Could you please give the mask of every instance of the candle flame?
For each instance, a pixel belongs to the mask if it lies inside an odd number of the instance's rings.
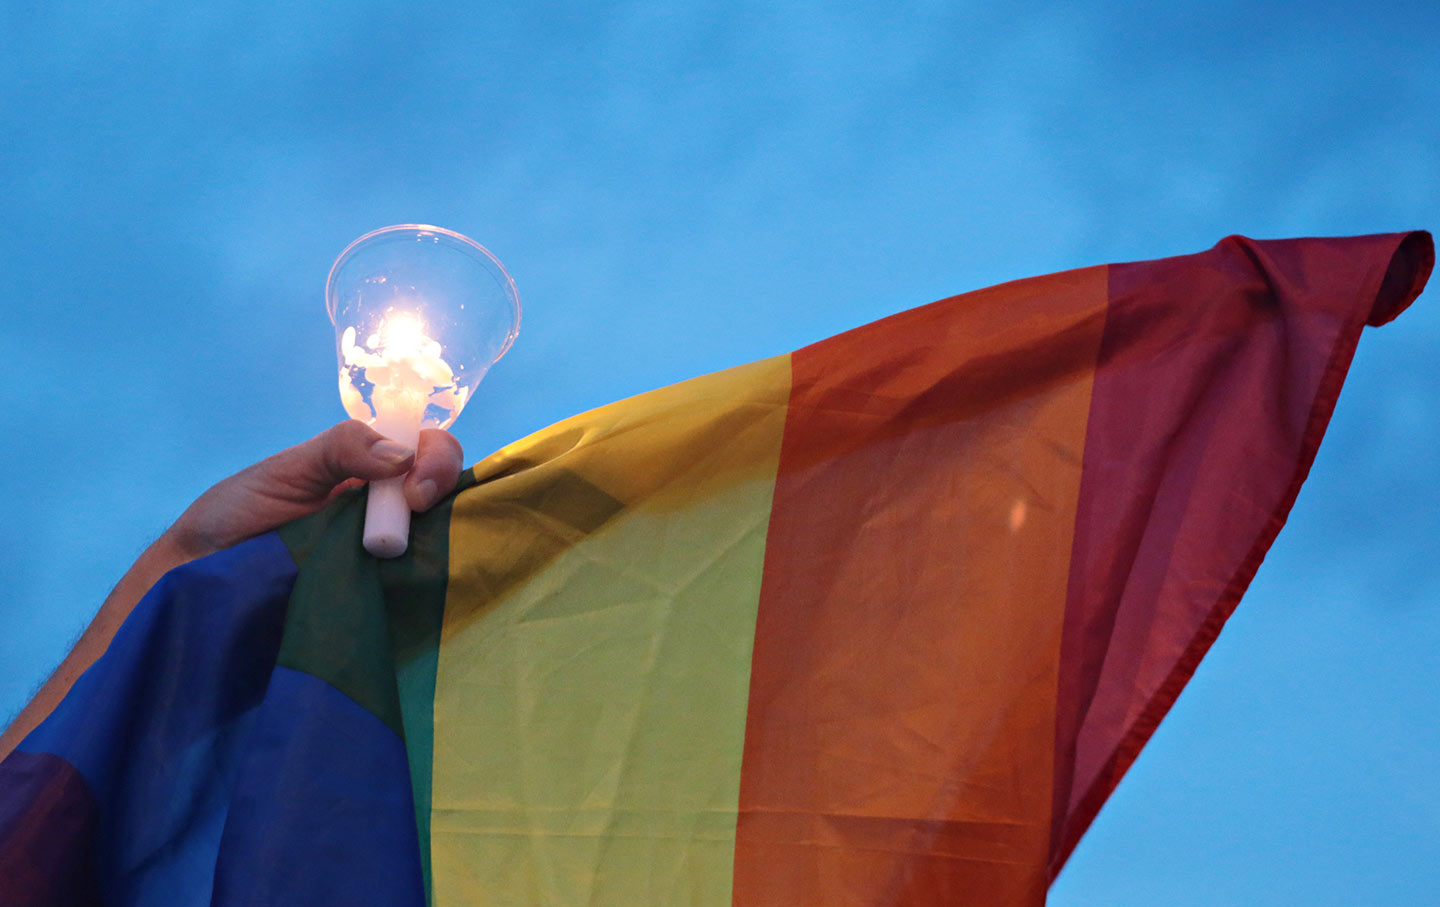
[[[355,327],[347,327],[342,335],[339,385],[343,405],[351,417],[372,423],[379,417],[404,419],[435,424],[443,428],[451,424],[466,401],[468,390],[459,385],[452,367],[443,357],[442,345],[429,335],[424,321],[412,311],[392,310],[386,314],[378,328],[359,344]]]

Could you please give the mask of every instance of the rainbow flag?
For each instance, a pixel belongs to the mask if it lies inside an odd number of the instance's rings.
[[[0,768],[0,902],[21,903],[232,904],[1035,904],[1218,635],[1283,523],[1319,445],[1363,325],[1387,323],[1420,294],[1434,261],[1429,233],[1259,242],[1234,236],[1197,255],[1072,271],[998,286],[922,306],[796,351],[618,402],[546,429],[476,464],[445,504],[415,520],[411,554],[385,563],[360,550],[361,492],[312,517],[171,572],[142,601],[99,661]]]

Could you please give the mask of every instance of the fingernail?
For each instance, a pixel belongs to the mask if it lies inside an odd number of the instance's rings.
[[[379,459],[398,464],[412,458],[415,454],[414,449],[398,442],[383,438],[374,442],[370,448],[371,455]]]
[[[437,486],[434,480],[424,479],[419,482],[414,486],[416,494],[421,504],[420,510],[424,510],[428,509],[435,504],[439,496],[437,493]]]

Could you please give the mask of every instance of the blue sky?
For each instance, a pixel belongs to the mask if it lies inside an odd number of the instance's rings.
[[[1396,2],[1361,13],[1350,4],[1195,4],[613,3],[260,5],[55,2],[7,6],[0,18],[10,51],[0,57],[0,215],[6,381],[0,382],[1,474],[0,712],[13,713],[63,653],[131,559],[210,483],[341,418],[322,286],[331,260],[353,237],[383,224],[428,221],[477,237],[510,267],[525,303],[525,329],[455,427],[471,461],[546,423],[622,396],[790,349],[904,308],[1001,281],[1065,268],[1197,251],[1233,232],[1268,238],[1440,227],[1440,7]],[[1393,326],[1367,333],[1310,482],[1246,601],[1051,893],[1058,905],[1420,903],[1440,888],[1440,711],[1440,572],[1437,568],[1440,311],[1425,297]]]

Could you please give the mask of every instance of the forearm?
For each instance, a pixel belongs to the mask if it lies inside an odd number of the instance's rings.
[[[121,625],[147,591],[170,569],[194,559],[194,555],[186,553],[171,532],[167,532],[146,549],[116,585],[76,644],[51,676],[0,737],[0,760],[8,755],[62,700],[77,680],[105,651]]]

